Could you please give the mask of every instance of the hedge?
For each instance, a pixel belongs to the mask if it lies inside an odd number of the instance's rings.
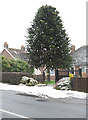
[[[2,83],[7,83],[15,85],[18,85],[19,84],[22,77],[24,76],[31,77],[35,79],[39,82],[41,81],[42,77],[41,75],[30,75],[29,73],[15,72],[2,72],[2,81],[0,80]]]

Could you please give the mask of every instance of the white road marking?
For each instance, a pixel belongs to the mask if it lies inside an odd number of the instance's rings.
[[[0,110],[0,111],[6,113],[19,117],[24,118],[28,118],[28,117],[21,115],[11,112],[1,109]]]

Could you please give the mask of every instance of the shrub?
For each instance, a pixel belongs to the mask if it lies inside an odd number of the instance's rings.
[[[31,78],[24,76],[23,76],[20,82],[20,83],[25,84],[28,86],[34,86],[38,84],[38,81],[32,78]]]
[[[20,59],[17,60],[11,59],[8,60],[8,59],[2,56],[1,59],[2,57],[2,72],[28,72],[29,74],[33,74],[34,70],[31,66],[30,68],[30,65],[26,62]]]
[[[55,84],[54,88],[58,90],[70,90],[71,88],[71,82],[69,77],[66,77],[61,79]]]

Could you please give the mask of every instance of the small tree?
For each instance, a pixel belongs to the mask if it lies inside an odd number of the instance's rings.
[[[32,66],[37,68],[43,66],[41,65],[46,66],[47,69],[51,68],[57,70],[59,68],[63,69],[64,68],[69,68],[71,64],[70,47],[70,41],[66,32],[66,31],[63,26],[62,21],[59,15],[59,12],[56,10],[57,9],[51,6],[47,6],[47,5],[39,8],[38,12],[36,14],[31,27],[27,29],[28,34],[27,39],[27,47],[30,57],[29,56],[29,61],[31,65]]]

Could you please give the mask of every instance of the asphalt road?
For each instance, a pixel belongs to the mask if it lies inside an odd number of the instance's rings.
[[[1,95],[0,99],[2,98],[2,107],[0,108],[0,112],[2,112],[2,118],[86,118],[86,100],[74,99],[71,98],[67,99],[57,99],[59,100],[53,99],[48,99],[42,98],[35,96],[28,96],[21,93],[10,91],[2,91],[2,96]],[[1,94],[1,90],[0,92]]]

